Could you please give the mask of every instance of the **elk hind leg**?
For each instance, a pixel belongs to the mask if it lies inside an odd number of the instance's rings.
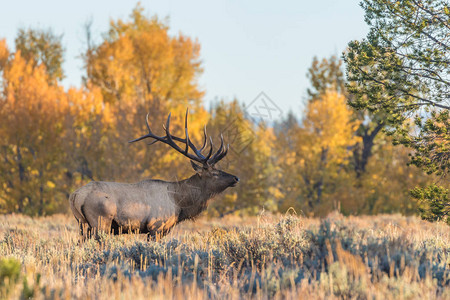
[[[116,214],[117,210],[115,203],[113,202],[107,194],[99,193],[93,200],[86,203],[87,207],[83,210],[86,212],[86,218],[89,224],[93,231],[94,236],[99,239],[99,233],[110,233],[111,229],[112,222]]]
[[[87,222],[83,222],[80,220],[78,220],[79,232],[79,243],[83,243],[84,242],[89,238],[91,237],[91,231],[92,231],[88,223]]]
[[[112,217],[104,216],[99,216],[98,219],[97,225],[95,228],[95,235],[96,239],[99,239],[100,238],[100,234],[109,234],[111,231],[112,223],[113,219]]]

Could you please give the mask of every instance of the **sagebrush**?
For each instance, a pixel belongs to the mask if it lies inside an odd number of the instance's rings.
[[[32,218],[19,215],[5,215],[0,217],[0,256],[4,258],[0,263],[0,271],[4,273],[2,265],[11,265],[12,273],[8,282],[8,286],[2,285],[2,297],[13,299],[33,297],[37,299],[96,299],[191,298],[200,299],[204,298],[237,299],[247,297],[261,299],[273,298],[278,299],[296,298],[311,299],[335,298],[354,299],[445,299],[450,297],[450,233],[446,224],[425,222],[416,217],[386,216],[370,217],[346,217],[336,214],[322,220],[301,218],[294,216],[266,216],[242,219],[236,217],[214,220],[201,219],[196,222],[185,222],[162,240],[147,242],[144,235],[102,236],[100,242],[92,239],[78,245],[77,227],[75,221],[66,216]]]

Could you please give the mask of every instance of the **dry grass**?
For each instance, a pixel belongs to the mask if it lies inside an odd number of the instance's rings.
[[[76,224],[72,217],[62,215],[49,217],[33,218],[17,215],[0,216],[0,280],[1,298],[72,299],[163,299],[242,298],[315,299],[333,298],[356,299],[450,299],[450,231],[448,225],[423,222],[415,217],[388,216],[344,218],[336,213],[323,220],[299,218],[290,216],[266,216],[255,218],[201,219],[194,223],[188,222],[180,225],[168,236],[156,242],[147,242],[144,235],[103,236],[100,243],[92,239],[79,245]]]

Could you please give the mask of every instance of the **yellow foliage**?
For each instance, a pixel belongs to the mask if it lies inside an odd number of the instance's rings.
[[[100,135],[93,136],[104,118],[109,117],[107,107],[97,90],[78,89],[72,88],[66,90],[48,75],[44,65],[37,65],[33,60],[25,60],[19,51],[8,55],[5,42],[0,42],[0,53],[3,66],[1,76],[4,83],[0,99],[1,103],[0,108],[0,131],[2,138],[0,145],[5,150],[3,159],[5,163],[0,166],[1,180],[8,183],[8,189],[3,197],[6,204],[2,207],[8,211],[14,210],[25,213],[31,213],[56,210],[62,206],[66,199],[67,183],[77,166],[78,160],[87,161],[83,156],[90,156],[96,161],[100,160],[99,153],[95,151]]]
[[[308,102],[306,110],[306,115],[301,125],[292,120],[290,125],[277,136],[276,147],[276,155],[278,159],[278,170],[283,176],[278,186],[286,196],[279,210],[284,211],[292,206],[297,210],[301,210],[306,213],[321,214],[328,212],[336,205],[337,190],[347,182],[351,182],[351,174],[344,172],[344,168],[349,164],[352,153],[350,149],[360,140],[355,134],[359,124],[353,117],[353,112],[347,107],[345,96],[330,90]]]
[[[55,188],[56,185],[54,185],[56,184],[51,181],[47,181],[47,186],[52,189]]]
[[[190,139],[196,144],[202,145],[204,124],[208,124],[208,133],[213,139],[217,149],[221,132],[231,149],[219,167],[239,176],[243,182],[211,206],[211,210],[220,215],[242,209],[248,213],[257,213],[262,209],[286,211],[291,206],[308,214],[324,214],[334,207],[341,207],[346,213],[384,211],[401,206],[407,211],[411,211],[411,204],[403,194],[397,202],[399,189],[406,191],[413,183],[424,182],[416,172],[406,168],[407,154],[404,149],[394,150],[391,145],[375,145],[365,174],[357,181],[351,165],[354,145],[360,142],[356,134],[360,124],[347,106],[345,97],[337,92],[318,90],[307,106],[305,117],[301,123],[291,116],[275,127],[254,123],[246,118],[243,109],[237,101],[217,104],[211,116],[202,106],[203,91],[199,88],[197,80],[202,71],[199,42],[182,34],[170,35],[168,26],[156,17],[147,18],[138,4],[128,20],[111,21],[109,30],[102,41],[84,55],[87,75],[83,87],[65,89],[58,81],[51,77],[43,64],[21,55],[20,51],[10,52],[5,40],[0,40],[0,144],[2,163],[0,167],[0,212],[14,211],[27,214],[50,213],[67,209],[67,193],[90,180],[137,181],[147,177],[176,180],[193,174],[187,159],[161,142],[147,148],[145,142],[130,144],[126,142],[146,133],[145,117],[148,112],[150,126],[155,134],[166,135],[161,125],[165,123],[168,112],[172,113],[170,130],[172,134],[184,137],[184,115],[188,106]]]
[[[352,120],[352,111],[346,106],[346,98],[342,95],[332,91],[329,91],[317,100],[312,101],[308,103],[307,114],[304,123],[303,139],[299,139],[299,146],[303,153],[312,158],[322,154],[326,155],[326,164],[341,164],[346,163],[346,159],[351,153],[347,148],[357,143],[359,139],[355,134],[360,122]]]
[[[112,103],[118,101],[124,102],[131,101],[134,105],[139,104],[151,105],[153,109],[161,111],[167,110],[167,104],[172,109],[180,105],[183,111],[189,102],[194,108],[198,108],[198,102],[204,93],[199,91],[196,82],[196,76],[202,71],[199,57],[200,45],[189,38],[182,35],[172,37],[168,35],[168,27],[155,18],[149,19],[142,15],[142,8],[138,7],[133,11],[130,22],[120,20],[112,22],[108,37],[94,52],[87,55],[88,73],[90,81],[101,88],[106,102]]]
[[[4,68],[8,60],[9,55],[9,51],[7,47],[6,41],[5,39],[1,39],[0,42],[0,71]]]
[[[124,141],[140,136],[146,132],[145,117],[149,112],[149,123],[156,134],[163,135],[161,127],[170,111],[172,113],[171,124],[171,132],[175,135],[184,136],[184,117],[187,106],[190,110],[189,123],[189,131],[191,139],[198,142],[202,139],[203,125],[207,123],[209,116],[201,105],[202,92],[197,86],[197,77],[202,71],[199,58],[200,48],[199,44],[181,34],[175,37],[168,34],[169,27],[155,17],[151,18],[144,16],[142,8],[138,5],[131,15],[129,20],[112,21],[107,36],[100,45],[88,52],[85,57],[88,77],[87,86],[94,99],[102,99],[99,103],[102,107],[94,106],[96,111],[102,111],[102,120],[106,129],[104,139],[111,143],[113,139]],[[138,180],[141,174],[148,176],[158,175],[171,178],[185,175],[189,165],[186,159],[174,151],[169,150],[165,145],[153,145],[150,149],[143,143],[129,145],[125,143],[113,143],[102,158],[109,169],[105,174],[116,180],[120,178]],[[122,168],[117,166],[117,156],[134,163],[130,165],[128,171],[124,172]],[[180,168],[181,164],[187,167]]]

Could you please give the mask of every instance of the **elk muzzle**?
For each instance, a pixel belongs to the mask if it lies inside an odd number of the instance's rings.
[[[239,178],[237,176],[233,176],[234,181],[231,185],[231,187],[232,187],[236,186],[239,181]]]

